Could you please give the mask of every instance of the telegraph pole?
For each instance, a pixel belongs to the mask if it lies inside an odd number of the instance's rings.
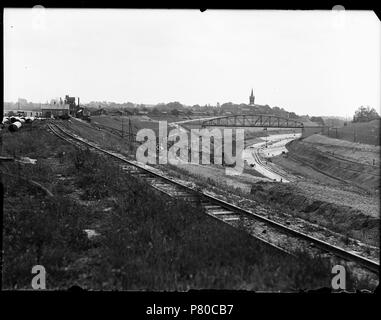
[[[124,119],[122,115],[122,138],[124,138]]]
[[[131,124],[131,120],[129,117],[129,134],[128,132],[129,136],[129,142],[132,143],[133,139],[132,128]]]
[[[267,128],[266,127],[262,130],[266,131],[265,140],[265,146],[267,149]]]

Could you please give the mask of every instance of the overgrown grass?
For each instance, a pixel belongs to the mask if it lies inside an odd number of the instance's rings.
[[[70,282],[74,275],[65,272],[65,268],[69,262],[75,260],[84,251],[91,247],[92,243],[88,240],[83,230],[86,225],[86,208],[81,207],[64,197],[57,197],[44,199],[40,197],[39,201],[26,197],[22,199],[8,197],[4,207],[4,233],[3,246],[4,250],[3,259],[3,288],[30,288],[31,277],[31,270],[33,266],[38,264],[46,267],[48,274],[48,283],[50,288],[59,287]],[[7,189],[4,193],[7,197]]]
[[[59,287],[66,284],[72,279],[73,275],[65,272],[65,268],[69,262],[74,260],[93,245],[87,238],[83,231],[89,214],[86,208],[77,204],[63,194],[48,198],[41,190],[18,177],[33,179],[45,185],[49,185],[54,176],[55,167],[46,160],[73,149],[48,133],[42,125],[24,126],[19,132],[13,134],[6,132],[2,134],[2,155],[21,157],[27,156],[38,160],[36,165],[29,165],[14,163],[3,164],[1,170],[16,177],[3,176],[2,185],[4,198],[3,231],[3,288],[30,288],[32,276],[31,270],[34,265],[41,264],[47,267],[49,287]]]
[[[271,249],[256,241],[246,234],[233,229],[203,214],[199,208],[180,201],[171,201],[160,194],[154,193],[150,187],[130,176],[121,174],[119,167],[112,163],[104,161],[103,157],[89,154],[81,164],[81,170],[76,181],[86,190],[97,188],[94,184],[81,184],[89,177],[100,185],[105,193],[97,198],[116,196],[113,210],[104,216],[99,232],[103,235],[99,249],[101,256],[108,258],[95,266],[91,278],[97,280],[91,285],[100,288],[110,288],[140,290],[185,290],[189,288],[226,288],[260,290],[290,290],[294,288],[300,288],[303,282],[310,284],[306,288],[328,285],[329,272],[326,265],[319,260],[315,260],[302,256],[303,263]],[[91,190],[84,194],[92,194]],[[282,268],[286,275],[281,273]]]
[[[271,290],[291,290],[292,288],[311,287],[327,285],[327,266],[305,258],[303,263],[264,246],[247,235],[204,215],[199,208],[193,208],[183,202],[170,202],[152,193],[150,189],[140,186],[138,194],[129,194],[118,201],[115,210],[109,215],[103,230],[105,241],[104,253],[111,258],[110,266],[116,267],[119,272],[117,276],[117,287],[125,289],[174,290],[185,290],[189,288]],[[136,190],[139,183],[132,180],[128,184]],[[149,204],[145,199],[150,198]]]

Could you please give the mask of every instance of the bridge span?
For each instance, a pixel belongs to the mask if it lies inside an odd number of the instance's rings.
[[[293,119],[285,118],[279,116],[266,114],[255,114],[251,115],[233,115],[218,117],[209,120],[201,121],[201,127],[210,127],[214,126],[223,127],[254,127],[277,128],[298,128],[303,129],[304,127],[303,123],[299,121]]]

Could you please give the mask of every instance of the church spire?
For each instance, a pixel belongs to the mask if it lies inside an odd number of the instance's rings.
[[[254,100],[255,98],[253,94],[253,90],[252,88],[251,94],[249,98],[249,105],[254,105]]]

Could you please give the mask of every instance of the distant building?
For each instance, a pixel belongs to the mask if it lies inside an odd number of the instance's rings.
[[[4,115],[9,116],[41,116],[41,112],[40,111],[32,110],[10,110],[4,113],[6,114]]]
[[[194,116],[203,116],[207,115],[207,112],[203,111],[193,111],[192,114]]]
[[[239,105],[236,105],[232,103],[225,103],[221,105],[221,111],[227,114],[240,113],[241,110],[240,109]]]
[[[81,109],[80,107],[76,113],[76,117],[80,117],[79,118],[91,116],[91,112],[87,108],[81,107]]]
[[[253,90],[252,88],[251,94],[249,98],[249,105],[254,105],[255,97],[253,94]]]
[[[105,114],[107,114],[107,111],[105,109],[101,108],[99,108],[99,109],[91,111],[91,115],[97,116]]]
[[[71,97],[67,95],[65,97],[64,104],[68,104],[69,106],[69,113],[71,116],[75,116],[78,110],[79,105],[78,107],[75,103],[75,97]]]
[[[46,104],[41,106],[41,110],[42,116],[43,117],[49,118],[53,116],[53,117],[58,116],[69,115],[69,104],[61,104],[57,103],[59,104]]]
[[[50,104],[53,105],[58,104],[56,105],[60,104],[63,104],[62,99],[60,98],[55,98],[50,100]]]
[[[254,109],[249,106],[247,107],[241,107],[241,113],[246,113],[244,114],[248,113],[251,113],[255,111],[255,109]]]
[[[110,115],[116,116],[120,116],[124,115],[124,112],[120,110],[112,110],[107,113]]]
[[[28,101],[26,99],[22,98],[18,98],[18,107],[23,107],[27,105],[28,103]]]

